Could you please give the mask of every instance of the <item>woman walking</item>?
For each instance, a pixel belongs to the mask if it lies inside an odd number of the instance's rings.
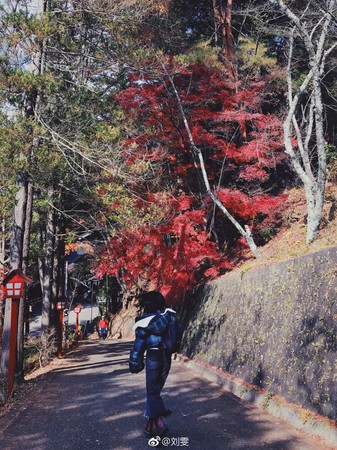
[[[165,346],[165,336],[167,332],[171,316],[176,314],[174,310],[166,307],[165,299],[161,293],[156,291],[152,291],[143,294],[140,298],[139,305],[142,312],[141,316],[137,318],[133,328],[136,334],[136,338],[130,354],[129,365],[131,373],[137,373],[144,369],[144,354],[146,350],[146,401],[144,414],[147,419],[144,431],[145,436],[149,437],[155,435],[163,436],[169,431],[163,418],[172,412],[166,408],[160,395],[165,383],[170,370],[172,353]]]

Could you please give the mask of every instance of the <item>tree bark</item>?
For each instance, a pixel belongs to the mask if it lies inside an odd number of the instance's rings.
[[[3,219],[2,224],[1,236],[0,245],[0,282],[2,283],[3,279],[5,275],[5,219]],[[2,327],[3,323],[3,299],[1,294],[0,299],[0,327]]]
[[[40,273],[42,292],[42,308],[41,329],[41,333],[44,334],[48,332],[50,327],[52,296],[52,279],[53,271],[54,249],[55,230],[54,215],[54,210],[52,206],[52,200],[54,192],[52,188],[49,188],[48,195],[50,205],[48,209],[45,234],[45,256],[40,267]]]
[[[8,373],[9,359],[10,339],[11,319],[10,321],[11,315],[11,307],[12,301],[5,301],[5,319],[3,329],[2,342],[1,359],[0,364],[1,371],[6,377]]]
[[[10,253],[9,264],[10,270],[22,269],[23,240],[26,214],[27,197],[28,189],[28,182],[24,177],[20,184],[20,187],[16,195],[13,221],[12,234],[10,242]],[[3,372],[7,374],[9,359],[10,338],[11,328],[11,306],[12,300],[7,300],[5,308],[4,327],[2,341],[2,348],[1,367]],[[17,379],[18,382],[22,381],[23,377],[23,373],[22,369],[23,365],[23,329],[21,331],[21,326],[23,327],[23,316],[24,300],[20,298],[18,313],[17,355],[17,368],[20,374]]]
[[[333,11],[336,6],[336,0],[325,1],[325,8],[319,16],[315,25],[308,25],[304,8],[301,15],[297,15],[283,0],[269,0],[273,4],[277,4],[281,10],[288,18],[292,27],[289,39],[289,47],[287,73],[288,93],[288,110],[283,124],[285,148],[295,171],[303,183],[306,198],[307,216],[307,227],[306,240],[308,244],[316,239],[321,221],[323,212],[327,168],[326,157],[326,143],[324,135],[324,106],[322,98],[322,82],[324,75],[325,65],[327,57],[336,46],[336,42],[328,48],[327,32],[333,17]],[[297,38],[302,40],[308,56],[309,69],[300,86],[296,88],[292,78],[293,68],[293,58],[294,36],[296,32]],[[301,104],[303,92],[309,97],[309,101],[304,105]],[[299,124],[299,113],[301,107],[302,122]],[[317,161],[313,164],[312,159]],[[293,142],[296,137],[296,144]]]
[[[27,175],[23,174],[19,190],[16,196],[12,234],[10,242],[10,249],[9,266],[10,270],[19,269],[26,271],[28,263],[30,234],[32,199],[32,187],[28,181]],[[17,353],[17,358],[16,362],[19,373],[17,380],[19,382],[23,380],[23,344],[24,334],[23,330],[24,318],[24,307],[25,297],[19,301],[18,318]],[[7,374],[9,352],[9,348],[11,313],[10,302],[7,302],[5,314],[4,332],[3,333],[1,367]],[[42,73],[43,67],[43,48],[38,55],[33,55],[32,60],[34,67],[32,72],[37,73]],[[39,99],[39,95],[35,93],[32,97],[29,107],[25,110],[26,117],[36,116],[36,110]],[[37,0],[34,5],[36,13],[39,17],[46,10],[47,0]],[[33,138],[32,149],[35,143]],[[25,222],[28,218],[28,223]]]
[[[25,222],[26,216],[26,211],[28,188],[28,184],[27,180],[23,180],[17,193],[15,202],[13,223],[11,240],[10,241],[10,253],[9,264],[10,270],[22,269],[23,243]]]
[[[26,303],[26,288],[24,292],[24,297],[20,299],[18,311],[18,324],[17,347],[17,379],[18,383],[23,382],[24,370],[24,357],[23,353],[24,349],[24,333],[25,316],[27,312]],[[27,192],[26,211],[25,216],[23,237],[22,254],[22,270],[26,275],[28,264],[29,256],[30,236],[32,217],[33,195],[33,184],[28,179],[27,184]]]
[[[22,260],[22,270],[26,275],[29,261],[30,238],[32,218],[33,206],[33,186],[32,182],[28,179],[27,192],[26,214],[23,239]]]
[[[232,31],[232,18],[233,0],[213,0],[213,8],[215,27],[216,42],[220,44],[221,48],[220,56],[228,70],[232,78],[236,79],[237,77],[236,57],[235,52]]]
[[[58,263],[57,280],[57,287],[58,285],[57,292],[57,297],[62,297],[66,295],[65,290],[66,267],[65,261],[66,263],[65,252],[65,243],[63,239],[58,239],[57,254]],[[65,228],[63,223],[61,222],[59,231],[60,235],[64,235],[65,233]]]
[[[59,232],[59,228],[54,215],[54,237],[53,260],[52,274],[51,297],[51,310],[52,322],[51,320],[53,326],[57,324],[56,309],[56,303],[59,296],[60,298],[60,286],[61,282],[60,277],[60,267],[61,263],[60,252],[60,241],[58,238]]]

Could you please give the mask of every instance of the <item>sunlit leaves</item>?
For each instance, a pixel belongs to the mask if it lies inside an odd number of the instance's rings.
[[[172,301],[177,301],[183,291],[191,290],[197,283],[218,275],[231,267],[221,249],[235,247],[237,253],[241,251],[243,244],[238,236],[234,237],[232,228],[220,230],[218,210],[214,210],[214,236],[209,229],[209,218],[214,206],[204,197],[202,184],[198,180],[199,163],[193,157],[184,125],[169,84],[164,74],[159,72],[151,77],[133,75],[130,79],[130,86],[119,94],[118,99],[129,122],[136,121],[132,135],[125,140],[122,155],[131,172],[136,168],[138,173],[151,168],[155,176],[155,168],[150,163],[163,161],[156,169],[162,176],[157,185],[144,183],[133,187],[144,203],[121,197],[111,205],[120,228],[114,235],[107,248],[107,255],[101,260],[98,273],[123,274],[123,278],[129,287],[136,285],[141,288],[149,284],[167,294]],[[247,223],[256,232],[279,226],[283,197],[262,193],[261,184],[271,184],[271,173],[283,162],[281,124],[274,116],[261,114],[264,83],[254,82],[248,87],[234,86],[222,73],[200,63],[170,65],[190,128],[194,143],[203,153],[209,182],[219,185],[215,192],[231,214],[243,223]],[[159,205],[155,191],[165,193],[169,199],[157,222],[148,222],[148,228],[144,228],[140,220],[145,210],[151,210],[150,205]],[[131,212],[129,229],[122,226],[116,215],[126,216],[126,211]],[[152,157],[157,150],[157,158]],[[131,223],[137,225],[131,229]]]
[[[123,268],[123,278],[129,288],[137,285],[142,288],[150,283],[153,288],[160,289],[167,298],[168,302],[177,305],[182,300],[183,292],[190,290],[197,283],[230,268],[230,264],[223,256],[218,253],[216,245],[208,240],[208,234],[205,229],[204,222],[204,214],[200,211],[192,211],[179,214],[169,223],[164,226],[144,228],[132,232],[126,230],[122,233],[112,238],[103,257],[100,262],[97,275],[107,274],[118,277]],[[215,265],[214,270],[204,273],[209,267]]]

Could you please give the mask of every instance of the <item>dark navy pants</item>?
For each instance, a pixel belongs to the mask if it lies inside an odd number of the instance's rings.
[[[171,354],[163,349],[148,349],[146,357],[146,393],[147,393],[145,409],[145,416],[153,419],[165,413],[166,409],[160,395],[165,383],[171,367]]]

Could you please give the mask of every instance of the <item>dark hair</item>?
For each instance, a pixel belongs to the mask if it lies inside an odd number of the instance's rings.
[[[149,291],[151,292],[146,292],[140,295],[139,300],[139,305],[142,310],[144,314],[154,313],[159,310],[161,311],[165,309],[166,307],[166,302],[164,296],[158,291]]]

